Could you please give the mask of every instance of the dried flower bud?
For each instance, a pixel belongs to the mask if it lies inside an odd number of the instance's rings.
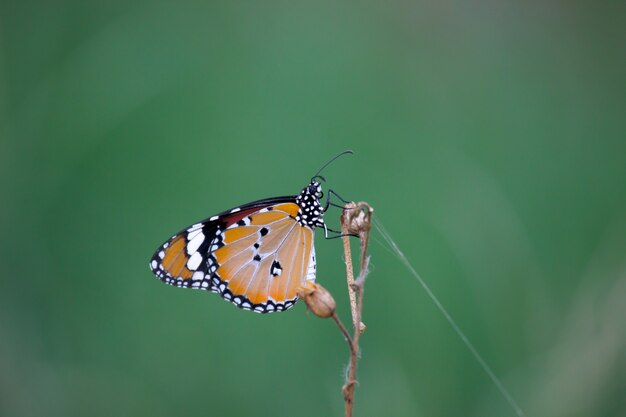
[[[335,311],[336,303],[331,294],[325,288],[318,284],[307,281],[305,285],[301,286],[298,290],[297,294],[306,304],[309,309],[316,315],[321,318],[327,318],[332,316]]]
[[[357,204],[350,202],[345,205],[342,217],[342,224],[345,224],[348,232],[359,235],[362,231],[369,231],[370,227],[370,218],[373,210],[367,203],[361,202]]]

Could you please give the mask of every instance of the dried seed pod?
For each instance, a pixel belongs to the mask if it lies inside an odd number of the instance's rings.
[[[336,308],[336,302],[330,293],[325,288],[318,284],[310,282],[307,282],[305,285],[300,287],[297,294],[306,304],[309,309],[316,315],[321,318],[327,318],[332,316]]]

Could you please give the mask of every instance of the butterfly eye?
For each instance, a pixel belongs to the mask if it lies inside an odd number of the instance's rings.
[[[311,183],[308,187],[308,193],[309,193],[319,199],[323,198],[324,194],[319,184],[315,183]]]

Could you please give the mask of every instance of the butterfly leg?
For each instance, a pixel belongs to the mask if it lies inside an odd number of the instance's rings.
[[[359,235],[350,233],[346,234],[342,234],[341,231],[338,231],[328,228],[324,222],[324,235],[325,239],[333,239],[347,236],[354,237],[359,237],[357,236]],[[329,236],[329,232],[336,234],[332,236]]]
[[[350,202],[344,199],[333,190],[329,188],[327,199],[325,204],[324,211],[325,212],[327,211],[328,207],[332,205],[333,207],[342,208],[344,207],[334,203],[331,203],[331,196],[333,195],[343,202],[345,204],[349,203]]]
[[[333,239],[346,236],[358,237],[358,235],[350,233],[346,234],[342,234],[342,232],[331,229],[327,227],[325,222],[323,226],[324,228],[324,233],[325,239]],[[343,209],[345,208],[343,206],[331,202],[331,196],[333,195],[346,204],[350,202],[344,199],[333,190],[329,188],[327,199],[324,208],[324,212],[326,212],[330,205],[331,206]],[[336,234],[329,237],[329,232]]]

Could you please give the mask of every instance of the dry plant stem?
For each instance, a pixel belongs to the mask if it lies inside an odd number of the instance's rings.
[[[342,234],[353,233],[358,234],[360,241],[361,257],[359,277],[354,281],[352,269],[350,245],[344,240],[344,254],[346,259],[348,286],[354,293],[354,302],[351,296],[351,304],[353,311],[354,334],[351,341],[346,337],[350,346],[350,361],[346,383],[343,388],[345,404],[345,417],[352,417],[355,386],[357,382],[356,378],[357,364],[359,352],[359,340],[365,326],[361,323],[362,313],[362,305],[365,279],[368,269],[369,258],[367,254],[371,216],[374,210],[366,203],[347,203],[341,218]],[[337,317],[336,321],[345,337],[346,333]]]
[[[357,314],[356,297],[354,285],[355,283],[353,271],[352,259],[350,243],[350,239],[347,222],[342,221],[341,226],[344,255],[346,267],[346,272],[348,292],[350,302],[353,325],[356,329],[358,323],[356,318]]]
[[[333,312],[332,316],[331,316],[337,324],[345,338],[349,346],[351,353],[354,349],[354,345],[352,339],[349,334],[346,328],[336,313],[337,312]]]

